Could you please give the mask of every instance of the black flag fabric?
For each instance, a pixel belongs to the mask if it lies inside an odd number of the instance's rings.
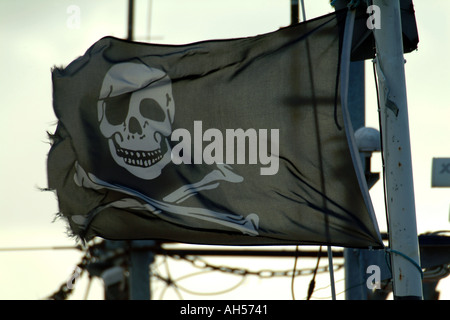
[[[154,239],[198,244],[251,245],[326,244],[349,247],[381,247],[382,243],[366,186],[360,179],[361,170],[352,140],[352,131],[346,122],[338,91],[341,49],[346,17],[346,12],[339,12],[258,36],[243,38],[205,41],[184,45],[166,45],[132,42],[110,37],[100,39],[82,56],[65,67],[52,70],[54,109],[58,122],[48,159],[48,184],[57,194],[61,216],[67,219],[73,235],[85,240],[98,236],[108,239]]]

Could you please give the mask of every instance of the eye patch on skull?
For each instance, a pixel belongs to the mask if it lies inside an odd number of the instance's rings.
[[[123,124],[128,114],[128,110],[132,93],[127,93],[118,96],[112,97],[108,97],[103,100],[103,104],[106,118],[110,124],[115,125]],[[166,114],[158,103],[158,102],[150,98],[146,98],[141,101],[139,106],[139,110],[142,116],[145,118],[160,122],[164,121],[166,117]]]
[[[171,162],[171,151],[168,141],[172,132],[173,117],[175,110],[170,79],[163,71],[140,64],[126,62],[112,67],[105,76],[99,96],[97,111],[100,131],[108,141],[111,156],[118,165],[124,168],[137,177],[147,180],[154,179],[160,175],[163,168]]]

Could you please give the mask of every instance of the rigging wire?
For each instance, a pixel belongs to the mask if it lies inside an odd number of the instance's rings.
[[[295,300],[295,294],[294,285],[296,270],[298,258],[298,251],[299,247],[297,244],[295,251],[294,265],[292,274],[291,283],[291,291],[292,299]],[[301,0],[302,21],[303,22],[307,21],[306,20],[306,14],[305,5],[303,0]]]
[[[54,250],[73,250],[71,249],[82,250],[81,246],[50,246],[48,247],[19,247],[13,248],[15,247],[4,248],[0,248],[0,252],[5,252],[24,251],[35,251]]]
[[[166,288],[171,287],[173,288],[175,292],[181,300],[183,299],[181,294],[178,289],[178,286],[172,278],[168,263],[166,258],[165,256],[164,263],[165,269],[168,277],[167,280],[167,284]],[[165,293],[166,289],[164,289],[161,294],[160,299],[162,299],[162,298]]]
[[[294,284],[296,271],[297,264],[298,258],[298,250],[299,246],[297,244],[295,251],[294,265],[292,274],[291,283],[291,291],[292,299],[295,300]]]
[[[384,154],[384,150],[382,126],[381,106],[380,102],[378,82],[376,70],[376,58],[372,60],[373,66],[373,70],[374,78],[376,93],[377,100],[378,116],[380,136],[380,142],[381,156],[383,175],[383,191],[385,211],[386,220],[387,228],[387,234],[390,235],[390,231],[388,214],[387,201],[386,178],[385,180],[386,174],[386,170]],[[388,247],[390,247],[390,237],[388,237]]]
[[[302,22],[306,21],[306,13],[305,9],[304,0],[301,0],[302,17],[302,20],[303,18]]]
[[[305,275],[314,273],[314,277],[319,272],[327,272],[326,268],[319,268],[319,263],[321,252],[318,252],[318,261],[316,267],[313,269],[297,270],[297,263],[299,254],[299,246],[295,247],[295,261],[294,268],[286,271],[263,270],[253,271],[240,268],[235,268],[224,266],[214,266],[197,256],[192,257],[176,254],[163,254],[164,261],[153,265],[150,271],[151,275],[167,284],[161,293],[162,298],[168,288],[173,288],[180,299],[183,299],[180,290],[193,294],[202,295],[217,295],[232,291],[242,285],[246,279],[246,275],[255,275],[261,278],[268,278],[280,276],[290,276],[293,282],[297,275]],[[84,298],[87,300],[92,283],[93,277],[99,276],[90,274],[89,264],[93,263],[95,264],[105,260],[112,261],[117,258],[121,257],[126,253],[122,250],[115,250],[106,256],[101,256],[104,250],[103,245],[103,241],[98,242],[93,241],[85,247],[50,247],[0,248],[3,251],[47,250],[58,249],[78,249],[84,252],[81,262],[76,267],[80,269],[76,279],[79,279],[85,271],[88,271],[88,282]],[[178,285],[179,281],[193,276],[212,271],[216,271],[235,274],[234,275],[243,276],[239,283],[221,291],[206,293],[197,292]],[[193,267],[207,269],[207,271],[185,275],[173,280],[167,261],[167,257],[180,260],[181,259],[191,263]],[[72,294],[74,287],[69,288],[67,281],[60,286],[58,291],[48,297],[47,299],[66,299]],[[165,278],[159,274],[156,268],[164,264],[168,277]],[[294,287],[292,282],[292,291]]]
[[[319,265],[321,255],[322,247],[321,245],[319,249],[318,256],[316,266],[314,270],[313,277],[310,282],[307,293],[307,297],[306,300],[310,300],[311,296],[314,291],[315,284],[315,280],[317,272]]]
[[[334,295],[330,296],[322,297],[313,296],[311,297],[317,300],[327,300],[329,299],[336,300],[336,297],[344,293],[350,289],[348,288],[341,291]],[[322,290],[329,289],[332,285],[330,282],[328,285],[315,289],[313,293],[317,293],[317,292]],[[336,281],[335,283],[337,283],[341,282],[345,280],[345,278],[343,278],[341,279]],[[366,283],[364,282],[358,285],[357,286],[363,285]]]
[[[242,277],[238,283],[228,288],[221,290],[213,292],[196,292],[181,286],[178,283],[177,286],[179,289],[191,294],[196,295],[218,295],[230,292],[234,290],[240,286],[245,282],[246,278],[247,277],[243,276]],[[178,281],[183,280],[201,274],[209,273],[215,271],[213,270],[205,270],[207,271],[199,272],[201,271],[194,273],[185,275],[178,278],[174,281],[180,282]]]
[[[87,300],[90,290],[92,282],[92,278],[91,275],[88,275],[88,282],[84,297],[84,300]]]
[[[329,267],[330,281],[331,286],[332,300],[336,300],[335,283],[334,277],[333,262],[333,256],[331,248],[331,246],[327,246],[328,258]]]
[[[314,293],[318,293],[317,292],[322,290],[329,289],[331,285],[331,283],[319,288],[316,288],[314,291]],[[336,281],[336,283],[337,283],[341,282],[345,280],[345,278],[343,278]],[[338,295],[343,293],[344,292],[348,290],[349,289],[345,289],[345,290],[339,293],[338,294]],[[357,286],[365,284],[365,281],[360,284],[358,285]]]

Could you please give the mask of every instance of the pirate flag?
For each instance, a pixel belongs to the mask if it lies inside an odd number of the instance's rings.
[[[73,234],[85,240],[98,236],[108,239],[155,239],[188,243],[238,245],[327,244],[352,247],[378,247],[382,244],[367,189],[352,139],[353,133],[340,102],[339,87],[340,56],[346,18],[346,12],[338,12],[273,32],[253,37],[199,42],[185,45],[164,45],[132,42],[110,37],[100,39],[82,56],[63,68],[55,68],[52,72],[54,109],[58,122],[48,159],[48,187],[56,191],[61,215],[66,218]]]

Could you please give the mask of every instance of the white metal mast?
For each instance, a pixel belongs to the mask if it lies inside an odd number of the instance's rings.
[[[386,197],[388,216],[394,299],[423,299],[422,283],[416,220],[409,127],[407,99],[401,26],[400,5],[399,0],[373,0],[374,9],[380,10],[380,28],[373,28],[376,45],[376,61],[379,86],[381,125],[381,130],[385,168]]]

